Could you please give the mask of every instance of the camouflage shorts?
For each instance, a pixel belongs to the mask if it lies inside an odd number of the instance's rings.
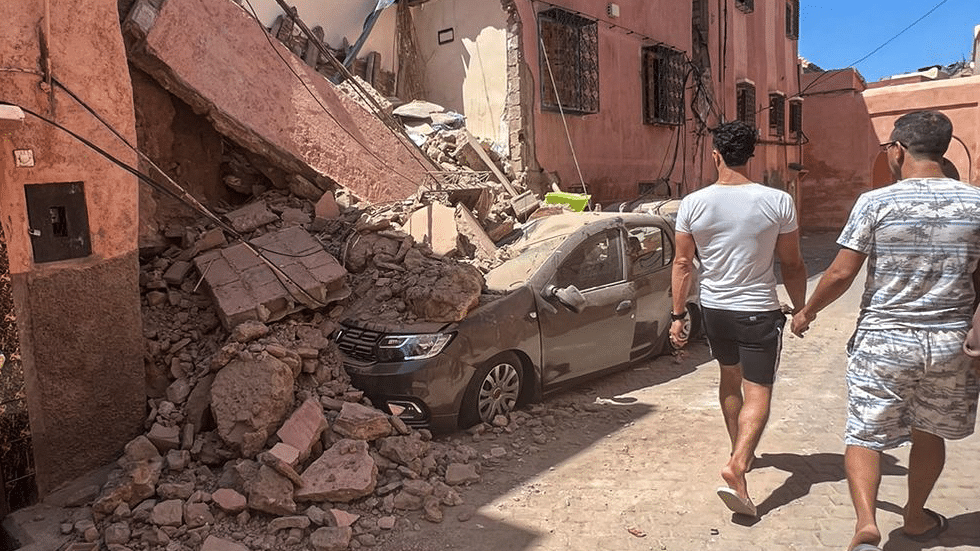
[[[848,392],[848,411],[844,443],[877,450],[891,449],[909,442],[912,428],[953,440],[968,437],[974,430],[980,385],[971,365],[971,359],[963,353],[961,348],[966,331],[888,330],[864,330],[858,329],[848,344],[847,386]]]

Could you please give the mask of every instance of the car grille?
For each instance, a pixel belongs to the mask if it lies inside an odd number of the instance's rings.
[[[345,325],[337,341],[337,344],[340,351],[351,358],[367,362],[373,362],[377,360],[375,353],[375,347],[382,335],[381,332]]]

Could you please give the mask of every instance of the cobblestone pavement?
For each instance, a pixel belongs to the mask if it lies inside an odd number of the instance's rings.
[[[751,523],[731,515],[714,492],[723,483],[718,473],[730,450],[717,401],[718,367],[708,358],[706,345],[695,343],[683,358],[664,357],[570,393],[604,411],[605,415],[587,413],[538,456],[524,457],[491,470],[466,498],[473,512],[435,526],[425,526],[402,541],[392,541],[384,549],[556,550],[783,551],[844,550],[851,537],[854,519],[843,468],[844,345],[853,328],[863,277],[859,277],[847,295],[822,313],[804,340],[788,335],[775,389],[771,420],[757,452],[758,458],[748,477],[750,491],[761,517]],[[885,454],[878,515],[885,551],[944,550],[980,550],[980,434],[947,445],[948,464],[927,506],[948,516],[951,528],[934,542],[916,543],[901,536],[901,510],[904,503],[908,447]],[[824,236],[809,243],[832,255],[835,249]],[[810,292],[815,285],[818,273],[811,278]]]

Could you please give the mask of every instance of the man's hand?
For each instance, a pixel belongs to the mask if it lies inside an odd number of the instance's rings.
[[[791,332],[795,335],[802,338],[805,332],[809,330],[810,323],[816,318],[816,315],[808,313],[806,310],[802,310],[793,316],[791,323]]]
[[[683,348],[687,343],[689,336],[684,334],[684,328],[687,320],[681,319],[672,322],[670,327],[669,336],[671,342],[674,347],[678,349]]]

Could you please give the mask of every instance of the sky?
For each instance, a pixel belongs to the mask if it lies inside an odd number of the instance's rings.
[[[980,23],[980,0],[868,0],[800,0],[801,21],[798,47],[800,55],[825,70],[843,68],[854,65],[869,83],[887,76],[915,71],[923,67],[935,65],[947,65],[963,59],[970,60],[972,56],[973,28]],[[854,64],[938,5],[936,10],[865,60]]]

